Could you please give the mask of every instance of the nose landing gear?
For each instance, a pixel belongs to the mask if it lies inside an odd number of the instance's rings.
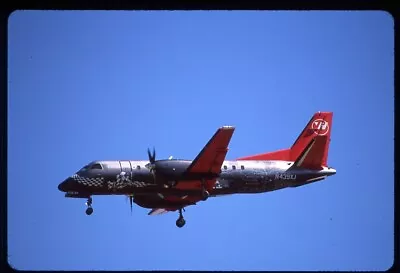
[[[93,209],[91,205],[92,205],[92,199],[93,198],[89,197],[86,203],[86,205],[88,208],[86,209],[86,213],[87,215],[91,215],[93,213]]]
[[[179,228],[182,228],[185,224],[186,222],[184,218],[182,213],[182,209],[179,209],[179,217],[176,222],[176,226]]]

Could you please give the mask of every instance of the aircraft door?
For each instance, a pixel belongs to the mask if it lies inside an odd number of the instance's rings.
[[[131,178],[132,173],[132,169],[130,161],[120,161],[121,171],[121,172],[125,172],[127,177]]]

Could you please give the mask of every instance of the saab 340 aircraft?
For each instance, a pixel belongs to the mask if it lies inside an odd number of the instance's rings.
[[[149,160],[139,160],[94,161],[85,166],[76,173],[58,185],[58,190],[66,192],[65,197],[78,198],[87,198],[86,207],[86,214],[90,216],[93,212],[91,195],[124,195],[129,196],[131,211],[133,202],[142,207],[151,209],[148,215],[155,215],[171,211],[179,211],[179,217],[176,222],[177,227],[183,227],[185,223],[182,212],[186,206],[194,205],[201,200],[205,201],[210,196],[217,196],[242,193],[259,193],[277,190],[288,187],[296,187],[322,180],[331,175],[335,174],[336,170],[328,166],[327,162],[332,124],[333,112],[316,112],[292,146],[286,149],[239,158],[235,160],[225,160],[229,144],[235,128],[230,126],[224,126],[218,129],[213,136],[194,160],[170,159],[156,160],[155,149],[152,153],[148,150]]]

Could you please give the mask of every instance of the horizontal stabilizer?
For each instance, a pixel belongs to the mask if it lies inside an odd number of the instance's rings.
[[[255,155],[242,157],[237,159],[238,160],[290,160],[290,154],[291,150],[289,149],[285,149],[283,150],[282,150],[266,153]]]

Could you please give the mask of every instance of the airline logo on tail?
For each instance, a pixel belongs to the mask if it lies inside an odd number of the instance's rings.
[[[322,119],[317,119],[312,122],[311,128],[315,134],[322,136],[327,134],[329,130],[329,123],[326,121]]]

